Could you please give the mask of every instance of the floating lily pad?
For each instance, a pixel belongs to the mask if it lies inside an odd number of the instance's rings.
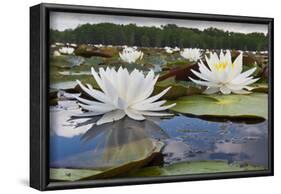
[[[171,110],[182,113],[195,115],[200,116],[209,116],[232,117],[261,117],[267,120],[268,116],[268,95],[263,93],[252,93],[254,94],[246,95],[200,95],[188,96],[180,98],[174,101],[169,101],[169,103],[176,103],[175,107],[171,108]]]
[[[154,94],[160,93],[162,91],[168,87],[172,86],[171,87],[171,89],[161,98],[166,99],[174,99],[179,97],[197,94],[201,94],[203,90],[203,88],[191,82],[177,82],[174,77],[161,81],[156,83],[154,90]]]
[[[98,48],[91,46],[83,44],[84,45],[80,45],[75,51],[75,54],[78,56],[82,56],[88,58],[92,57],[93,56],[97,56],[109,58],[113,57],[113,55],[117,53],[117,49],[113,48],[104,47],[102,48]]]
[[[74,181],[79,180],[85,177],[93,176],[102,172],[102,171],[93,170],[83,169],[66,169],[60,168],[62,169],[51,168],[50,171],[50,177],[52,180],[63,181]]]
[[[233,172],[244,171],[251,171],[264,170],[264,168],[260,166],[250,165],[251,164],[240,165],[236,163],[232,164],[229,164],[225,161],[197,161],[193,162],[186,162],[178,163],[163,167],[156,166],[143,168],[133,173],[131,173],[127,176],[134,177],[144,177],[161,176],[182,175],[196,174],[209,173]]]
[[[252,85],[253,89],[252,91],[255,92],[262,92],[267,93],[268,91],[268,84],[266,83],[257,83],[259,84],[254,84]]]
[[[50,168],[50,179],[57,181],[73,181],[82,180],[95,179],[115,177],[116,176],[126,174],[131,171],[138,169],[144,166],[150,162],[158,155],[159,155],[160,151],[164,145],[164,143],[159,141],[154,141],[152,148],[154,148],[148,153],[143,153],[143,156],[135,160],[127,161],[129,162],[122,163],[118,166],[108,168],[100,169],[90,169],[56,168]],[[119,148],[113,148],[110,153],[116,152],[111,156],[107,157],[115,157],[121,152],[123,152],[124,156],[127,157],[129,156],[125,156],[126,152],[131,152],[137,148],[134,147],[142,145],[147,142],[140,141],[135,145],[126,146],[126,148],[122,150]],[[92,157],[95,157],[94,153]],[[118,158],[121,160],[123,160],[122,158]],[[79,158],[82,159],[84,158]]]

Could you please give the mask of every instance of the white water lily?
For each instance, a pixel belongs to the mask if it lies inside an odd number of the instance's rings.
[[[119,54],[120,58],[124,61],[128,63],[132,63],[136,62],[136,60],[140,59],[140,61],[143,57],[143,53],[142,51],[138,51],[138,50],[131,47],[127,47],[123,49],[122,54],[120,51]]]
[[[185,48],[184,50],[180,52],[180,55],[184,58],[194,62],[197,62],[201,57],[201,53],[200,49],[196,48]]]
[[[56,42],[55,45],[58,46],[63,46],[65,44],[58,42]]]
[[[99,48],[103,47],[103,44],[96,44],[93,46]]]
[[[176,46],[177,47],[173,48],[173,51],[176,52],[180,51],[180,48]]]
[[[90,112],[86,112],[79,116],[89,116],[104,115],[95,123],[98,125],[119,120],[127,116],[135,120],[144,120],[146,116],[166,116],[171,114],[160,112],[176,105],[174,104],[163,106],[166,102],[165,100],[156,101],[159,99],[171,88],[169,87],[158,94],[153,96],[151,96],[154,89],[154,86],[158,78],[152,70],[145,76],[143,72],[135,69],[130,74],[127,69],[120,67],[117,71],[113,68],[105,68],[107,69],[100,68],[98,74],[92,67],[92,74],[102,91],[94,89],[91,85],[87,84],[87,87],[77,80],[78,83],[82,90],[98,101],[85,99],[80,97],[76,97],[81,107]]]
[[[167,46],[165,47],[164,48],[166,52],[166,53],[171,54],[174,52],[172,48]]]
[[[61,56],[60,52],[56,50],[53,52],[53,56]]]
[[[243,65],[242,59],[243,57],[243,53],[240,53],[238,57],[232,62],[230,50],[227,50],[225,55],[221,50],[220,57],[215,53],[211,53],[209,58],[205,56],[208,66],[207,68],[201,60],[198,64],[200,73],[196,71],[190,70],[197,76],[203,80],[196,80],[190,77],[189,78],[194,82],[200,85],[207,86],[205,93],[210,94],[215,93],[220,91],[221,93],[226,94],[234,93],[239,94],[247,94],[251,92],[247,91],[253,89],[249,85],[257,81],[258,78],[254,79],[251,75],[255,72],[256,68],[253,68],[242,73]]]
[[[73,54],[74,50],[74,48],[70,47],[63,47],[59,49],[59,52],[62,54],[68,55]]]
[[[71,45],[69,46],[74,47],[76,48],[78,45],[74,43],[69,44]]]

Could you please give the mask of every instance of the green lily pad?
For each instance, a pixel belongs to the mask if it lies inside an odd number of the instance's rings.
[[[168,104],[172,103],[176,103],[176,106],[172,107],[171,110],[181,113],[190,114],[198,116],[209,116],[232,117],[261,117],[267,120],[268,116],[268,95],[263,93],[253,93],[249,95],[221,95],[217,94],[213,95],[196,95],[183,97],[173,101],[169,101]]]
[[[183,82],[177,82],[174,77],[172,77],[156,83],[153,94],[155,94],[159,93],[167,88],[171,86],[171,89],[161,98],[166,99],[175,99],[179,97],[191,95],[200,94],[202,93],[203,89],[202,87],[195,84],[191,82],[181,81]]]
[[[55,168],[51,168],[50,171],[50,177],[52,180],[63,181],[76,181],[81,179],[85,177],[93,176],[102,172],[102,171],[93,170],[85,169],[70,169],[58,168],[60,169]]]
[[[259,84],[254,84],[252,85],[253,89],[252,91],[255,92],[262,92],[267,93],[268,91],[268,84],[266,83],[257,83]]]
[[[111,168],[97,169],[86,169],[64,168],[50,168],[50,179],[56,181],[72,181],[83,180],[98,179],[114,177],[116,176],[125,174],[133,170],[139,169],[147,164],[160,154],[160,151],[164,145],[164,143],[159,141],[154,141],[153,143],[152,150],[148,153],[143,153],[142,152],[143,156],[125,163],[121,162],[120,166],[109,167]],[[133,151],[135,146],[146,145],[144,144],[148,142],[141,141],[127,146],[123,154]],[[120,148],[112,148],[108,157],[115,157],[120,154],[117,154],[122,151],[123,153],[123,150],[120,151]],[[133,159],[136,156],[132,156]]]
[[[250,165],[251,164],[240,165],[237,163],[229,164],[225,161],[195,161],[193,162],[185,162],[177,163],[167,166],[162,167],[156,166],[148,167],[140,169],[138,171],[128,174],[129,177],[144,177],[161,176],[182,175],[198,174],[207,173],[215,173],[230,172],[249,171],[253,171],[264,170],[264,167],[260,166]]]

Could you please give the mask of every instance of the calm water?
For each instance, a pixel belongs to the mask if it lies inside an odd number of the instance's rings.
[[[149,118],[145,121],[137,121],[127,118],[113,123],[96,126],[94,123],[99,117],[78,119],[74,118],[70,119],[73,114],[81,113],[74,101],[61,101],[59,105],[50,107],[50,124],[51,128],[50,139],[50,163],[51,167],[71,167],[75,168],[106,167],[124,162],[123,160],[133,160],[151,151],[151,139],[157,139],[163,141],[166,145],[162,151],[164,155],[164,161],[167,165],[176,162],[183,161],[206,160],[226,160],[230,163],[235,162],[255,164],[267,167],[268,133],[267,134],[268,125],[267,121],[257,120],[240,121],[226,120],[208,120],[200,118],[196,118],[185,115],[178,115],[168,118]],[[100,159],[107,154],[107,160]],[[115,148],[122,148],[122,152]]]

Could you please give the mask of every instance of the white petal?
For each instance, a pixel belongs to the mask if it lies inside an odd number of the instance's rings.
[[[244,86],[243,85],[239,85],[227,84],[227,87],[233,91],[234,90],[239,90],[243,89]]]
[[[202,79],[206,81],[212,81],[210,80],[209,80],[208,76],[205,76],[205,75],[195,71],[191,69],[192,73],[196,75],[197,77]]]
[[[99,102],[86,99],[79,97],[75,97],[77,100],[85,104],[90,105],[95,105],[100,106],[98,105],[103,105],[106,103],[103,103]]]
[[[126,68],[124,69],[121,67],[120,67],[117,73],[117,79],[116,83],[118,87],[117,86],[118,90],[118,95],[124,99],[126,99],[127,90],[129,83],[129,73],[127,69]]]
[[[122,119],[126,115],[124,111],[122,110],[114,110],[116,111],[109,112],[103,115],[101,119],[98,120],[96,124],[99,125],[106,123],[112,122],[115,121]]]
[[[91,68],[91,72],[97,83],[102,90],[104,90],[104,86],[103,82],[93,67]]]
[[[132,102],[132,103],[136,103],[143,100],[147,98],[152,94],[154,89],[154,85],[155,85],[158,79],[159,75],[157,75],[153,80],[154,74],[155,73],[151,70],[148,74],[144,80],[142,87],[140,88],[141,94],[138,95]]]
[[[156,108],[147,109],[150,111],[160,111],[169,109],[177,105],[175,104],[177,103],[174,103],[169,105],[158,107],[154,107]]]
[[[210,87],[219,87],[220,85],[216,83],[203,81],[192,79],[194,78],[189,77],[190,80],[197,84]]]
[[[118,97],[117,100],[116,104],[115,102],[116,106],[117,107],[120,109],[126,109],[128,107],[128,103],[124,100],[122,98]]]
[[[235,77],[241,73],[242,71],[243,57],[243,53],[240,53],[238,57],[237,57],[233,63],[233,77]]]
[[[130,107],[133,109],[138,110],[147,110],[152,108],[159,107],[167,102],[165,101],[167,100],[161,100],[163,101],[159,101],[152,103],[145,104],[141,103],[136,104]]]
[[[245,85],[249,85],[254,83],[260,79],[261,78],[258,78],[249,80],[248,81],[243,83]]]
[[[231,92],[231,88],[230,90],[227,86],[223,85],[225,86],[220,87],[220,91],[224,94],[230,94]]]
[[[213,94],[219,92],[219,88],[217,87],[209,87],[202,93],[209,94]]]
[[[227,50],[225,56],[225,60],[227,61],[228,65],[232,65],[231,53],[230,50]]]
[[[84,112],[82,113],[78,113],[80,114],[71,115],[74,117],[89,117],[96,116],[104,114],[104,112]]]
[[[128,102],[130,102],[134,100],[138,95],[142,86],[144,79],[144,77],[142,73],[138,72],[139,71],[135,69],[131,74],[130,76],[129,85],[127,89],[127,98],[126,98]]]
[[[109,99],[110,97],[111,101],[115,101],[118,95],[117,91],[113,85],[108,79],[107,77],[104,77],[102,78],[103,80],[105,90],[104,91],[105,93],[108,97]]]
[[[132,107],[132,108],[142,111],[160,111],[168,109],[176,105],[176,103],[170,105],[162,106],[160,106],[166,102],[167,101],[161,101],[157,102],[148,104],[142,104],[138,106],[135,106],[138,108]]]
[[[158,94],[149,98],[147,98],[147,99],[140,102],[135,105],[139,104],[138,105],[138,106],[144,104],[152,103],[153,102],[157,100],[167,93],[168,91],[171,87],[169,87],[167,88]]]
[[[108,112],[113,110],[116,109],[116,108],[111,105],[107,104],[95,105],[88,105],[80,103],[78,103],[82,108],[89,111],[98,112]]]
[[[142,117],[144,116],[137,111],[130,109],[125,109],[125,113],[128,114],[126,115],[135,120],[145,120],[145,117]]]
[[[76,80],[79,85],[83,91],[84,91],[89,95],[98,100],[102,102],[110,102],[109,98],[103,93],[99,91],[92,88],[89,89],[84,86],[79,80]]]
[[[174,114],[169,113],[165,113],[155,112],[145,111],[140,112],[144,115],[149,116],[171,116]]]
[[[199,67],[199,71],[203,74],[204,74],[207,79],[208,77],[208,80],[213,82],[217,82],[217,80],[215,74],[208,69],[203,63],[202,61],[198,63]]]
[[[240,74],[231,81],[233,84],[238,84],[242,82],[240,81],[246,78],[255,72],[256,68],[257,67],[255,67],[251,69],[246,71],[241,74]]]

